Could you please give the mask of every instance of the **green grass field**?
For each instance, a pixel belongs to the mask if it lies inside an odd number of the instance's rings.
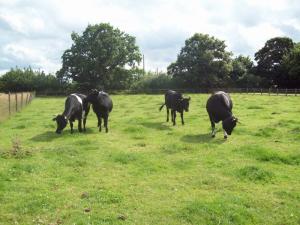
[[[76,132],[71,135],[69,125],[60,136],[54,133],[56,125],[52,120],[52,115],[63,111],[64,98],[37,98],[21,112],[0,124],[0,224],[133,224],[142,225],[159,224],[163,225],[202,224],[282,224],[300,224],[300,97],[232,95],[234,106],[233,112],[241,121],[227,141],[223,139],[221,124],[217,124],[218,132],[215,139],[210,138],[210,124],[205,108],[208,95],[191,95],[190,112],[185,113],[185,126],[181,125],[179,116],[175,127],[165,122],[166,116],[165,109],[159,113],[158,109],[164,98],[160,95],[113,95],[114,107],[110,117],[108,134],[98,132],[96,118],[92,110],[89,115],[86,133],[78,133],[76,124]]]

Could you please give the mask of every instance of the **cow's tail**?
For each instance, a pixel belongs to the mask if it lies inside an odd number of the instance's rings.
[[[162,109],[165,105],[165,103],[161,105],[159,109],[160,112]]]

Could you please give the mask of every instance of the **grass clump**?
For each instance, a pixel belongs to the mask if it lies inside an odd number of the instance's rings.
[[[247,166],[243,168],[242,168],[237,171],[237,177],[243,180],[247,180],[255,182],[261,182],[266,183],[271,182],[274,177],[274,175],[273,173],[258,167],[254,166]]]
[[[251,209],[248,209],[247,205],[241,199],[237,198],[233,199],[233,197],[225,197],[223,198],[218,198],[211,201],[204,201],[196,200],[188,203],[184,209],[180,212],[179,217],[190,224],[204,224],[209,225],[222,224],[226,225],[233,224],[251,224],[254,222],[251,213]]]
[[[280,163],[290,165],[299,165],[300,163],[300,154],[295,153],[297,154],[278,153],[273,150],[271,150],[267,148],[255,145],[251,145],[253,146],[244,146],[239,149],[239,151],[256,159],[257,160],[264,162]]]

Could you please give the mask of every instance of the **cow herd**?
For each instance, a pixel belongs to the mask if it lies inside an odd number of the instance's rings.
[[[104,123],[105,131],[108,132],[108,118],[113,106],[113,102],[107,93],[93,89],[87,96],[82,94],[72,94],[68,96],[65,102],[65,108],[63,114],[57,115],[52,120],[57,122],[57,126],[56,133],[60,134],[65,127],[70,123],[71,133],[73,133],[73,124],[75,120],[78,120],[78,128],[79,132],[85,131],[86,120],[90,109],[90,105],[92,105],[93,110],[98,119],[98,123],[99,131],[102,132],[102,119]],[[211,135],[215,138],[215,123],[222,121],[222,125],[224,132],[224,138],[226,139],[228,134],[229,136],[238,122],[237,118],[233,116],[232,112],[233,104],[229,95],[222,90],[211,95],[207,101],[206,108],[211,124],[212,131]],[[169,120],[169,113],[171,109],[171,118],[173,125],[176,125],[176,112],[180,113],[182,125],[184,125],[183,113],[189,111],[189,103],[191,99],[190,97],[186,98],[180,93],[175,91],[170,90],[165,93],[165,103],[160,106],[159,111],[165,106],[167,111],[167,123]]]

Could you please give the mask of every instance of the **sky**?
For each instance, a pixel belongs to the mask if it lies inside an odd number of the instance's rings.
[[[167,66],[175,61],[186,40],[196,33],[205,33],[225,41],[228,50],[235,55],[241,54],[252,57],[265,43],[270,38],[278,36],[287,36],[300,43],[300,4],[298,0],[86,0],[82,1],[76,0],[0,0],[0,75],[12,68],[17,67],[22,68],[30,66],[34,69],[39,69],[49,73],[54,73],[61,68],[61,57],[64,51],[72,46],[71,35],[73,31],[81,34],[88,24],[107,23],[135,37],[141,53],[145,55],[146,70],[158,71],[166,71]]]

